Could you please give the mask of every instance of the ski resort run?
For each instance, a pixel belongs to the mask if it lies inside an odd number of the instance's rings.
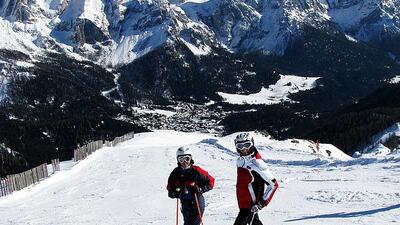
[[[176,132],[172,131],[158,131],[154,132],[136,134],[133,139],[123,142],[114,147],[103,147],[79,163],[61,162],[61,171],[54,174],[46,180],[5,197],[0,198],[0,224],[5,225],[27,224],[34,225],[72,224],[99,225],[121,224],[130,225],[152,224],[156,225],[175,224],[176,214],[176,200],[168,198],[166,188],[168,175],[176,165],[175,151],[179,146],[186,145],[192,149],[195,163],[208,171],[216,180],[214,189],[205,193],[206,207],[203,221],[205,225],[233,224],[238,211],[235,192],[237,154],[234,148],[233,140],[237,134],[221,137],[215,137],[209,134]],[[315,142],[296,139],[277,141],[264,136],[259,133],[253,133],[256,145],[270,169],[275,175],[280,185],[271,203],[258,214],[265,224],[314,225],[363,224],[368,225],[399,224],[400,212],[400,178],[400,154],[383,155],[368,158],[362,157],[355,159],[348,157],[332,145],[320,144],[318,153]],[[179,224],[183,224],[181,214]]]

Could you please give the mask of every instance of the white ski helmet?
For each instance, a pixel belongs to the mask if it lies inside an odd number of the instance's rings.
[[[181,147],[179,147],[176,152],[176,157],[183,155],[191,155],[192,157],[192,151],[189,147],[183,146]]]
[[[248,143],[250,144],[248,148],[250,148],[254,146],[254,140],[250,133],[244,132],[246,133],[239,133],[236,137],[234,141],[236,149],[240,153],[238,148],[237,146],[241,144]]]

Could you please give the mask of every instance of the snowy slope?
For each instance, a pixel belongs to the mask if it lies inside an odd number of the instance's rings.
[[[29,51],[37,51],[38,47],[30,40],[31,36],[28,34],[24,32],[15,32],[13,29],[12,25],[9,21],[5,20],[0,17],[0,49],[3,49],[14,50],[22,52],[29,55]]]
[[[205,194],[207,205],[203,224],[211,225],[232,224],[238,212],[235,199],[236,159],[232,141],[235,135],[219,138],[204,134],[190,133],[181,133],[170,131],[159,132],[138,134],[135,138],[111,148],[105,147],[71,168],[60,172],[34,186],[0,199],[0,224],[10,225],[19,224],[130,224],[134,225],[151,224],[162,225],[175,223],[175,213],[176,201],[168,198],[165,187],[168,175],[176,165],[175,151],[178,146],[186,144],[193,148],[195,162],[216,177],[215,189]],[[261,220],[268,224],[333,224],[366,224],[370,225],[397,224],[400,213],[399,168],[400,156],[394,155],[373,160],[351,159],[319,158],[300,142],[279,142],[256,135],[256,145],[281,184],[272,203],[260,213]]]
[[[220,92],[217,93],[223,98],[225,102],[232,104],[278,104],[282,102],[295,102],[287,97],[292,93],[296,93],[300,91],[308,90],[316,87],[316,82],[320,77],[302,77],[291,75],[280,75],[280,79],[273,85],[271,85],[267,88],[262,88],[260,92],[252,94],[246,95],[235,94],[231,94]]]
[[[389,81],[389,83],[400,83],[400,75],[398,75],[396,76]]]
[[[361,152],[363,155],[363,157],[368,157],[376,155],[387,155],[391,153],[392,152],[389,148],[385,147],[382,143],[386,143],[392,136],[396,136],[399,137],[400,135],[400,123],[396,123],[381,132],[378,133],[371,137],[371,144],[362,150]]]

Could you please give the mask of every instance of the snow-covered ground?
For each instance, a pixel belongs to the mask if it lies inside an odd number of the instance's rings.
[[[400,83],[400,75],[398,75],[394,77],[388,82],[391,83],[393,84],[394,83]]]
[[[389,154],[392,150],[383,145],[382,143],[386,143],[391,137],[395,136],[400,137],[400,124],[399,122],[394,124],[386,129],[372,136],[371,140],[372,140],[370,144],[361,151],[363,157],[373,157],[377,155],[385,155]],[[360,154],[357,151],[356,155]]]
[[[147,109],[143,109],[139,107],[133,107],[131,108],[139,113],[157,114],[164,115],[167,117],[173,116],[173,115],[177,113],[175,112],[166,110],[158,109],[153,110]]]
[[[321,77],[303,77],[291,75],[280,75],[280,80],[278,80],[276,84],[272,85],[267,88],[262,88],[260,92],[252,94],[246,95],[234,94],[230,94],[221,92],[217,92],[225,101],[231,104],[265,104],[269,105],[274,104],[278,104],[282,102],[295,102],[288,97],[291,93],[295,93],[311,89],[316,86],[316,81]]]
[[[135,225],[152,224],[156,225],[175,224],[176,201],[167,197],[166,186],[168,175],[176,165],[175,152],[180,145],[188,145],[193,149],[195,163],[209,171],[216,179],[215,189],[205,194],[206,208],[203,224],[210,225],[232,224],[238,212],[235,195],[236,165],[236,152],[232,150],[234,135],[218,138],[207,134],[166,131],[137,134],[134,139],[122,143],[114,147],[104,147],[77,164],[66,162],[62,164],[62,171],[55,174],[38,184],[0,199],[0,225],[37,224],[44,225],[65,224],[83,224],[87,225],[114,224]],[[259,213],[264,224],[288,224],[311,225],[363,224],[368,225],[399,224],[400,212],[400,156],[395,154],[377,158],[361,158],[355,159],[347,157],[331,145],[320,144],[320,150],[330,150],[335,158],[314,154],[315,144],[304,140],[275,141],[256,134],[255,141],[261,153],[280,183],[280,187],[270,205]]]

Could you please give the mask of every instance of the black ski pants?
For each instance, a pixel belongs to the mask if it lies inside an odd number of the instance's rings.
[[[251,211],[251,209],[240,209],[239,213],[234,223],[234,225],[246,225],[250,224],[250,223],[252,219],[253,214]],[[255,214],[254,216],[253,223],[250,225],[263,225],[261,221],[259,219],[258,214]]]
[[[198,225],[200,224],[200,220],[196,203],[195,199],[191,199],[187,200],[185,199],[181,199],[181,204],[182,206],[181,211],[183,215],[184,221],[184,225]],[[202,217],[205,209],[205,200],[202,194],[198,194],[199,207],[201,212]]]

